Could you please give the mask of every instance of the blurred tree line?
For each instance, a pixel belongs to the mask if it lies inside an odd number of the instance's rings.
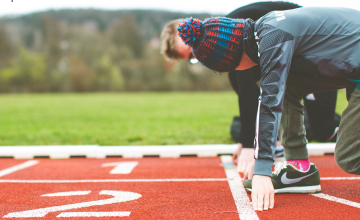
[[[201,90],[222,90],[230,88],[226,74],[213,73],[199,64],[191,65],[186,61],[171,63],[165,61],[159,51],[161,30],[167,22],[174,19],[193,16],[202,19],[212,16],[208,14],[188,14],[164,11],[138,10],[108,11],[102,10],[52,10],[16,17],[4,17],[0,19],[0,92],[77,92],[100,91],[178,91]]]

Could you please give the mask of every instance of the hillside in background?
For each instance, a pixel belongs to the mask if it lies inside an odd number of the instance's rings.
[[[31,34],[32,30],[41,28],[43,21],[45,17],[56,19],[67,25],[88,25],[90,24],[100,31],[104,31],[113,26],[116,22],[129,15],[133,17],[137,25],[142,30],[140,31],[144,39],[150,40],[155,37],[159,37],[159,33],[161,32],[163,26],[169,21],[175,19],[189,17],[195,17],[202,20],[213,16],[209,14],[189,14],[185,13],[164,11],[146,10],[119,10],[115,11],[83,9],[75,10],[63,9],[65,10],[53,10],[35,13],[12,18],[8,18],[4,17],[3,20],[8,24],[14,24],[24,30],[23,34]]]
[[[4,17],[0,19],[0,92],[76,92],[99,91],[145,91],[220,90],[229,89],[226,74],[221,75],[208,70],[199,64],[191,65],[187,62],[171,63],[166,62],[159,53],[160,43],[159,39],[162,28],[170,20],[192,16],[202,19],[209,18],[211,14],[189,14],[165,11],[143,10],[122,10],[118,11],[92,10],[52,10],[15,17]]]

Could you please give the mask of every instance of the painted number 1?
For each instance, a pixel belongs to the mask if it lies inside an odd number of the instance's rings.
[[[8,214],[3,217],[5,218],[26,218],[43,217],[47,215],[48,213],[68,210],[86,207],[105,205],[109,204],[125,202],[138,199],[141,195],[133,192],[117,191],[104,190],[99,193],[101,195],[109,195],[114,196],[114,198],[94,201],[73,204],[58,206],[37,209],[25,211],[17,212],[13,212]],[[119,211],[115,212],[64,212],[60,213],[57,217],[117,217],[129,216],[131,212],[129,211]],[[92,191],[77,191],[75,192],[64,192],[52,194],[42,195],[45,196],[61,196],[82,195],[86,195]]]

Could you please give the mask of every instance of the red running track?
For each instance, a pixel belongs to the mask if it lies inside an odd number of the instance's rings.
[[[167,159],[153,158],[131,159],[114,158],[102,159],[75,159],[61,160],[37,159],[38,163],[11,170],[18,165],[24,164],[27,160],[0,159],[0,219],[115,219],[123,215],[122,219],[239,219],[239,215],[243,219],[360,219],[360,180],[358,176],[346,174],[338,168],[332,156],[310,158],[320,170],[320,174],[323,179],[321,183],[323,196],[320,198],[313,195],[302,195],[296,194],[276,195],[275,207],[272,211],[257,212],[252,215],[239,207],[238,199],[239,194],[231,190],[226,172],[220,158],[189,158]],[[109,173],[116,168],[121,171],[121,164],[112,164],[121,162],[139,162],[127,168],[128,174]],[[243,208],[251,207],[245,199],[250,198],[250,194],[243,194],[241,200]],[[355,179],[333,180],[328,177],[356,177]],[[234,169],[228,164],[224,164],[228,171]],[[60,217],[75,215],[83,217]],[[54,194],[63,192],[67,194]]]

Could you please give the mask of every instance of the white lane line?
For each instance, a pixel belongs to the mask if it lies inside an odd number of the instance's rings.
[[[360,208],[360,203],[355,202],[344,199],[339,198],[325,194],[321,193],[317,193],[319,194],[310,194],[310,195],[331,201],[332,201],[343,204],[351,206],[356,208]]]
[[[229,180],[228,181],[237,209],[239,216],[240,219],[253,220],[259,220],[259,219],[256,213],[253,208],[250,204],[250,201],[241,181],[241,178],[238,173],[236,169],[235,165],[230,166],[228,161],[232,162],[231,156],[222,156],[221,159],[223,163],[227,165],[225,167],[224,165],[226,175]]]
[[[228,181],[228,179],[226,178],[201,178],[199,179],[109,179],[89,180],[12,180],[0,179],[0,183],[95,183],[114,182],[205,182],[224,181]]]
[[[130,174],[134,168],[138,165],[138,162],[134,161],[136,162],[120,162],[108,163],[102,164],[102,167],[116,166],[110,172],[110,174]]]
[[[42,195],[40,196],[49,197],[65,196],[83,195],[86,195],[90,193],[92,191],[72,191],[70,192],[62,192],[47,194]]]
[[[322,180],[360,180],[360,177],[321,177],[323,178],[319,178]]]
[[[0,177],[4,176],[9,174],[20,170],[23,169],[33,166],[39,163],[39,161],[35,160],[30,160],[28,161],[27,161],[21,164],[17,165],[14,166],[0,171]]]
[[[119,212],[64,212],[56,216],[57,217],[121,217],[130,216],[131,212],[129,211],[123,211]]]

